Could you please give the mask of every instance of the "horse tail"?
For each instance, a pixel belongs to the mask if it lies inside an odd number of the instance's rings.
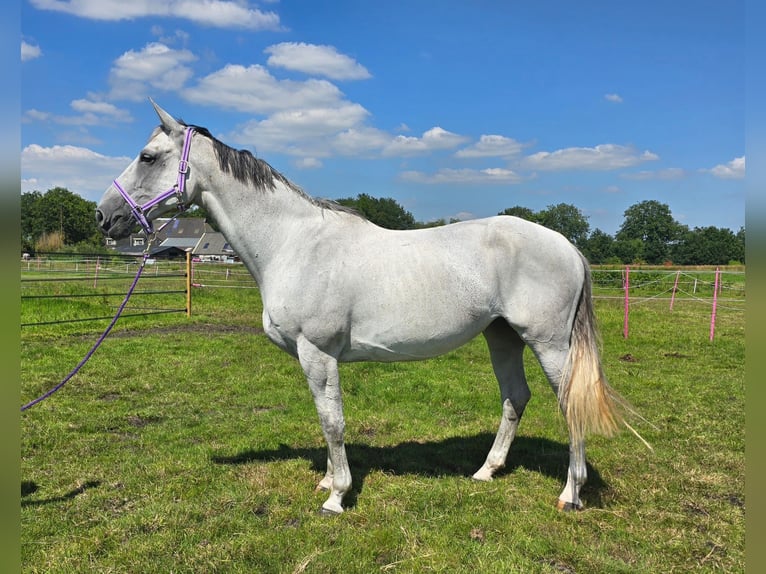
[[[603,372],[599,350],[600,342],[593,306],[590,268],[587,260],[580,254],[584,269],[584,280],[570,336],[570,346],[559,388],[559,400],[568,424],[572,442],[582,441],[588,432],[612,436],[624,420],[617,406],[625,403],[609,385]]]

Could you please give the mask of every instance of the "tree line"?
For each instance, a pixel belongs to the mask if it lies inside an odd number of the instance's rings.
[[[745,262],[745,228],[735,233],[728,228],[706,227],[691,229],[675,220],[668,205],[655,200],[645,200],[630,206],[623,214],[623,222],[614,236],[597,228],[591,231],[587,216],[574,205],[562,203],[537,211],[521,206],[507,208],[497,214],[516,216],[548,227],[562,234],[582,251],[592,264],[636,264],[723,265]],[[96,202],[86,200],[65,188],[55,187],[44,193],[34,191],[21,194],[21,250],[29,253],[57,251],[99,252],[104,250],[104,240],[95,223]],[[392,198],[375,198],[365,193],[353,197],[338,199],[336,203],[353,208],[372,222],[389,229],[417,229],[455,223],[457,219],[420,222]],[[216,224],[203,208],[194,208],[185,213],[185,217],[204,217],[216,229]]]
[[[730,229],[711,226],[690,228],[674,219],[668,205],[655,200],[645,200],[631,206],[623,213],[624,221],[614,236],[597,228],[591,231],[587,216],[574,205],[562,203],[537,211],[521,206],[507,208],[497,214],[515,216],[543,225],[560,233],[581,250],[591,264],[641,264],[660,265],[668,263],[680,265],[724,265],[745,263],[745,228],[741,228],[736,234]],[[412,215],[390,198],[378,199],[362,194],[354,198],[339,199],[338,203],[354,208],[376,224],[393,229],[413,229],[444,225],[458,220],[438,220],[425,223],[416,221]]]

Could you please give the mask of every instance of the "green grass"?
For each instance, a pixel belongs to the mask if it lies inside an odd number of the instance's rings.
[[[719,309],[715,341],[708,341],[710,308],[693,301],[677,302],[671,314],[663,300],[633,306],[629,339],[622,339],[623,308],[618,300],[596,301],[604,344],[605,370],[612,383],[657,429],[636,419],[632,424],[655,447],[652,453],[627,431],[611,439],[595,436],[588,441],[589,481],[583,491],[584,513],[558,513],[553,506],[565,480],[568,455],[564,422],[536,361],[526,357],[532,396],[504,471],[490,484],[468,478],[484,461],[500,416],[498,392],[481,338],[457,351],[428,362],[342,365],[347,447],[354,483],[345,514],[328,520],[316,513],[326,496],[312,490],[324,473],[326,451],[313,403],[297,362],[270,344],[259,330],[261,306],[256,290],[195,290],[193,318],[171,315],[121,321],[96,355],[62,391],[22,415],[22,563],[24,572],[359,572],[735,572],[744,571],[744,313],[735,309]],[[98,335],[99,324],[22,329],[22,403],[52,387],[77,363]]]

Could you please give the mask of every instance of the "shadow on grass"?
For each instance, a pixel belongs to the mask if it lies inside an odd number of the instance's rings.
[[[88,481],[76,488],[62,495],[44,499],[25,499],[21,501],[21,506],[38,506],[70,500],[83,493],[88,489],[100,486],[100,481]],[[39,490],[38,485],[32,481],[22,481],[21,486],[21,497],[25,498],[33,494]]]
[[[347,442],[346,449],[353,480],[352,490],[344,498],[345,506],[355,506],[357,496],[362,492],[366,476],[374,469],[397,475],[414,474],[427,477],[454,476],[471,476],[483,463],[494,439],[494,434],[483,433],[474,436],[449,438],[441,441],[423,442],[404,442],[397,445],[380,447]],[[560,480],[562,489],[566,480],[569,460],[568,444],[541,438],[517,436],[511,448],[506,467],[495,474],[495,479],[510,474],[520,467]],[[210,458],[214,463],[231,465],[284,460],[303,459],[310,461],[313,470],[325,473],[327,452],[325,448],[305,448],[280,445],[278,449],[262,450],[246,450],[232,456],[215,455]],[[603,505],[602,494],[608,489],[597,470],[588,464],[588,480],[580,494],[587,507],[599,507]]]

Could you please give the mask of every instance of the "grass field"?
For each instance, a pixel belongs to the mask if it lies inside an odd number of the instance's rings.
[[[586,511],[560,514],[553,506],[565,480],[568,457],[565,426],[537,363],[528,355],[527,372],[533,393],[504,471],[491,484],[471,481],[492,443],[500,413],[498,392],[482,339],[435,360],[416,363],[343,365],[341,370],[347,426],[346,441],[354,483],[345,514],[328,520],[316,513],[326,496],[313,490],[324,472],[326,452],[314,406],[297,362],[271,345],[260,330],[260,301],[256,290],[211,288],[195,291],[193,318],[177,314],[123,320],[83,370],[60,392],[22,415],[21,503],[23,572],[289,572],[527,572],[740,572],[744,570],[745,495],[744,316],[741,304],[719,307],[715,341],[708,341],[710,307],[696,300],[677,301],[671,313],[666,299],[647,300],[631,308],[630,338],[622,338],[622,302],[603,298],[595,303],[603,337],[605,371],[612,384],[654,427],[637,419],[631,423],[655,447],[652,453],[627,431],[611,439],[592,437],[588,444],[589,480],[583,493]],[[53,386],[84,356],[104,324],[74,324],[22,329],[22,404]]]

